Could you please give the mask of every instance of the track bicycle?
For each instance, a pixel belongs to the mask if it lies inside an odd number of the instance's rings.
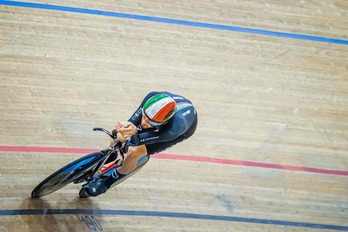
[[[54,192],[62,188],[71,183],[77,184],[86,182],[79,191],[79,197],[84,198],[89,197],[84,186],[91,182],[97,177],[104,178],[112,174],[115,168],[121,167],[124,162],[124,154],[128,152],[129,141],[123,143],[118,140],[116,136],[117,131],[113,130],[111,133],[105,129],[101,128],[93,128],[94,131],[101,131],[107,134],[115,141],[114,145],[101,151],[89,154],[82,157],[64,166],[50,175],[34,188],[31,194],[32,198],[39,198]],[[116,181],[112,186],[113,187],[127,179],[143,167],[149,160],[150,156],[147,155],[142,157],[138,160],[137,167],[130,173]]]

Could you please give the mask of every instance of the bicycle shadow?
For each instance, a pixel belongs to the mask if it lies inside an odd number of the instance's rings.
[[[89,214],[93,214],[93,210],[100,210],[99,205],[87,198],[85,199],[75,198],[70,201],[71,202],[65,201],[64,204],[53,205],[58,203],[56,200],[51,203],[42,198],[28,198],[24,199],[21,205],[21,209],[26,209],[26,215],[21,217],[22,221],[26,223],[28,231],[36,232],[39,231],[88,231],[88,226],[85,222],[81,220],[81,215]]]

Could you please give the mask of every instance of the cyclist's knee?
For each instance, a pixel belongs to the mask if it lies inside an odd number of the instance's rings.
[[[127,159],[138,159],[143,156],[147,155],[147,151],[145,145],[141,145],[143,146],[130,147],[128,152],[127,155]]]

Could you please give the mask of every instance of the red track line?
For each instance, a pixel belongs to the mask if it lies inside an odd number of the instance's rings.
[[[163,159],[180,160],[211,163],[231,165],[235,165],[253,167],[273,169],[277,169],[291,171],[296,171],[323,174],[343,176],[348,176],[348,171],[322,169],[316,168],[296,166],[285,165],[265,163],[237,160],[224,159],[218,158],[202,157],[183,155],[170,154],[166,154],[160,153],[151,157],[154,158]],[[11,146],[0,146],[0,152],[34,152],[57,153],[79,153],[86,154],[94,152],[99,151],[98,149],[71,148],[40,147]]]

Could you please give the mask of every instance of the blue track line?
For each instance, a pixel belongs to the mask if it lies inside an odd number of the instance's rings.
[[[122,216],[138,216],[155,217],[178,218],[190,219],[205,220],[212,220],[223,221],[236,222],[249,223],[262,224],[282,226],[295,227],[313,228],[320,229],[326,229],[342,231],[348,231],[348,226],[343,226],[311,223],[276,220],[265,219],[249,218],[228,216],[224,216],[201,214],[184,213],[170,212],[146,211],[117,210],[99,210],[77,209],[29,209],[25,210],[0,210],[0,216],[28,215],[40,215],[79,214],[101,215]]]
[[[21,7],[41,9],[61,11],[78,13],[104,16],[131,19],[147,21],[163,23],[197,27],[213,29],[232,31],[246,33],[278,37],[312,41],[346,45],[348,45],[348,40],[307,35],[273,31],[257,29],[241,27],[224,25],[190,21],[165,18],[148,16],[105,11],[65,6],[61,6],[48,4],[44,4],[25,2],[21,2],[4,0],[0,0],[0,5],[16,6]]]

